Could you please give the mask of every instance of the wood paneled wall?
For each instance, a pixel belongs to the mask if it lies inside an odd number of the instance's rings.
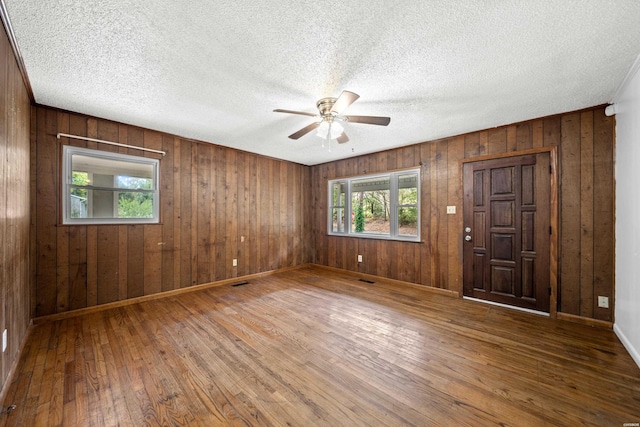
[[[310,262],[309,205],[306,201],[310,184],[310,171],[308,167],[127,125],[43,107],[36,107],[37,133],[33,156],[34,168],[32,176],[37,189],[33,202],[36,213],[36,235],[34,244],[37,252],[36,277],[35,316],[42,316],[185,287],[303,264]],[[56,140],[57,132],[96,138],[166,151],[166,157],[146,153],[160,159],[161,225],[120,225],[60,226],[60,164],[62,143],[139,155],[140,151],[64,138]],[[238,260],[237,268],[231,265],[234,258]]]
[[[603,107],[520,123],[325,164],[312,167],[312,193],[314,198],[313,225],[313,262],[323,265],[462,292],[462,197],[461,160],[475,157],[549,146],[559,146],[560,180],[560,207],[559,311],[571,314],[608,321],[612,321],[614,289],[614,118],[605,116]],[[421,166],[421,243],[413,243],[346,237],[327,236],[327,180],[354,175],[375,173]],[[597,308],[597,295],[610,297],[610,309]],[[447,205],[456,205],[458,214],[446,215]],[[357,254],[363,255],[363,263],[357,263]]]
[[[8,344],[6,352],[0,354],[0,390],[2,390],[10,370],[17,358],[30,321],[30,286],[31,282],[29,244],[30,222],[30,162],[29,158],[30,142],[30,100],[5,31],[0,29],[0,298],[0,335],[6,328],[8,335]]]

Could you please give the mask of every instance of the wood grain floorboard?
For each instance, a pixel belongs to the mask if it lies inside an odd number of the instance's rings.
[[[23,425],[62,426],[210,426],[214,425],[269,426],[457,425],[462,426],[619,426],[640,421],[640,371],[611,330],[567,322],[459,299],[381,281],[371,284],[358,281],[354,276],[311,266],[250,280],[246,286],[224,286],[108,310],[35,326],[25,346],[19,368],[3,405],[15,404],[17,409],[0,417],[0,427]]]

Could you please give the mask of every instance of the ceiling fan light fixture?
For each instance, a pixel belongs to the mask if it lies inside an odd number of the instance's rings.
[[[343,133],[344,129],[338,122],[332,121],[323,120],[321,124],[318,127],[316,135],[324,139],[336,139]]]

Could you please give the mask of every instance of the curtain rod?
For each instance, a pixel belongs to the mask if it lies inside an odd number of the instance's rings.
[[[165,151],[158,150],[119,143],[92,138],[74,135],[63,133],[57,133],[57,139],[64,137],[81,140],[89,141],[99,143],[123,147],[160,154],[163,156],[167,155]]]

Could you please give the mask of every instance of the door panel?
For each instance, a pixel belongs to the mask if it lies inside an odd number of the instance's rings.
[[[465,231],[463,277],[465,295],[497,302],[548,312],[549,308],[550,191],[549,153],[536,154],[465,163],[463,168],[464,190],[464,221]]]

